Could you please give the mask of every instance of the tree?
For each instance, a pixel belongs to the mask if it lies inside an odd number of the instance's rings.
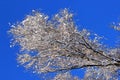
[[[18,55],[17,61],[27,69],[31,70],[36,73],[39,74],[50,74],[55,73],[55,77],[50,79],[55,80],[80,80],[80,78],[76,76],[75,77],[71,75],[71,71],[74,69],[78,69],[85,68],[86,70],[85,77],[84,75],[84,80],[117,80],[118,78],[120,66],[120,49],[116,48],[112,49],[105,47],[105,45],[100,42],[101,37],[95,34],[91,33],[87,30],[86,29],[80,30],[77,29],[77,27],[74,22],[73,18],[73,14],[71,13],[66,9],[62,10],[57,14],[50,20],[47,16],[42,13],[34,11],[32,15],[27,15],[27,17],[21,22],[15,25],[12,25],[12,27],[9,32],[13,35],[12,45],[19,45],[20,47],[20,52]]]

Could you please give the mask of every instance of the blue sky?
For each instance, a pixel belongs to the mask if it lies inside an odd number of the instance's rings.
[[[0,80],[39,80],[37,76],[38,75],[34,75],[28,71],[21,67],[18,68],[17,65],[18,65],[16,61],[16,54],[18,51],[18,47],[12,48],[9,47],[10,43],[10,38],[7,32],[10,28],[9,24],[7,23],[11,23],[13,24],[17,22],[18,21],[22,21],[27,14],[31,14],[30,13],[33,9],[38,10],[46,14],[47,15],[52,16],[56,13],[61,9],[68,8],[74,13],[75,17],[75,21],[79,28],[84,28],[88,29],[92,32],[96,33],[107,38],[103,42],[109,46],[111,46],[110,47],[115,45],[116,41],[117,40],[120,33],[114,30],[110,27],[113,21],[114,22],[119,22],[120,20],[120,0],[0,0],[0,41]],[[82,72],[81,75],[82,76],[83,76]],[[76,72],[75,70],[74,75]]]

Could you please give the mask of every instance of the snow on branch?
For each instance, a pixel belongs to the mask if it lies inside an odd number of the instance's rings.
[[[108,51],[104,46],[104,45],[99,42],[100,37],[96,36],[92,39],[91,36],[92,33],[85,29],[78,31],[75,24],[73,20],[73,14],[71,13],[66,9],[65,9],[63,10],[62,10],[58,13],[51,19],[48,19],[48,16],[44,15],[44,14],[39,12],[35,12],[31,15],[27,15],[27,16],[23,21],[16,25],[13,25],[9,32],[13,35],[13,46],[17,44],[21,47],[20,51],[26,53],[21,53],[19,54],[17,59],[19,63],[25,67],[25,68],[30,69],[37,73],[49,73],[54,72],[52,73],[59,72],[70,71],[74,69],[77,69],[84,68],[88,69],[85,75],[85,80],[99,80],[104,73],[104,80],[107,80],[115,78],[113,75],[117,74],[117,72],[120,68],[120,57],[116,57],[120,51],[118,52],[117,53],[116,49]],[[74,77],[67,73],[63,73],[66,74],[61,76],[61,74],[56,75],[54,79],[57,80],[67,80],[72,77]],[[71,80],[78,80],[78,78],[74,78]],[[34,51],[38,53],[36,54],[32,54],[31,52],[35,53],[34,52]],[[89,71],[93,70],[92,71],[92,72]],[[95,74],[96,76],[93,75]],[[70,76],[65,76],[68,75]],[[58,78],[60,79],[55,79]]]

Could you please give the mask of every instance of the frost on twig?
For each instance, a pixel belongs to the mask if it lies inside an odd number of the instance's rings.
[[[28,15],[23,21],[16,25],[13,25],[9,32],[13,35],[13,45],[14,45],[18,44],[21,48],[20,52],[26,52],[21,54],[19,54],[17,59],[19,63],[25,67],[25,68],[30,69],[37,73],[54,73],[65,72],[64,75],[60,74],[56,75],[53,80],[70,80],[70,79],[74,80],[78,80],[78,78],[70,78],[74,76],[70,75],[69,76],[71,70],[76,69],[84,68],[88,69],[85,75],[85,80],[99,80],[102,74],[104,76],[106,80],[113,79],[114,76],[111,75],[115,75],[120,67],[120,59],[116,58],[116,54],[115,50],[113,54],[113,50],[107,50],[99,41],[100,37],[96,36],[93,38],[91,38],[91,33],[85,29],[78,31],[75,24],[73,20],[73,14],[71,13],[66,9],[64,9],[54,16],[51,20],[45,15],[43,13],[35,12],[31,15]],[[38,53],[36,54],[31,54],[32,51],[34,53],[34,51]],[[56,78],[60,78],[61,79],[56,79]],[[91,73],[91,69],[93,70]],[[95,74],[96,76],[93,75]]]

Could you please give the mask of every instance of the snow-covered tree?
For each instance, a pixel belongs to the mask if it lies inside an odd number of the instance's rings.
[[[89,32],[89,31],[85,29],[79,30],[77,29],[77,25],[75,25],[73,18],[73,14],[71,13],[66,9],[65,9],[63,10],[62,10],[51,19],[47,18],[49,17],[45,15],[44,14],[39,12],[33,11],[33,14],[29,15],[27,15],[25,19],[21,22],[15,25],[12,25],[12,27],[9,32],[13,35],[12,44],[12,46],[16,45],[20,46],[20,51],[17,59],[20,65],[23,65],[25,68],[34,72],[37,74],[49,74],[56,73],[53,78],[50,79],[54,80],[80,80],[80,78],[71,74],[71,71],[75,69],[79,69],[83,68],[86,69],[86,74],[85,72],[84,80],[117,80],[118,78],[120,66],[120,49],[118,48],[112,49],[106,48],[104,44],[101,44],[100,39],[102,38],[97,35]]]

